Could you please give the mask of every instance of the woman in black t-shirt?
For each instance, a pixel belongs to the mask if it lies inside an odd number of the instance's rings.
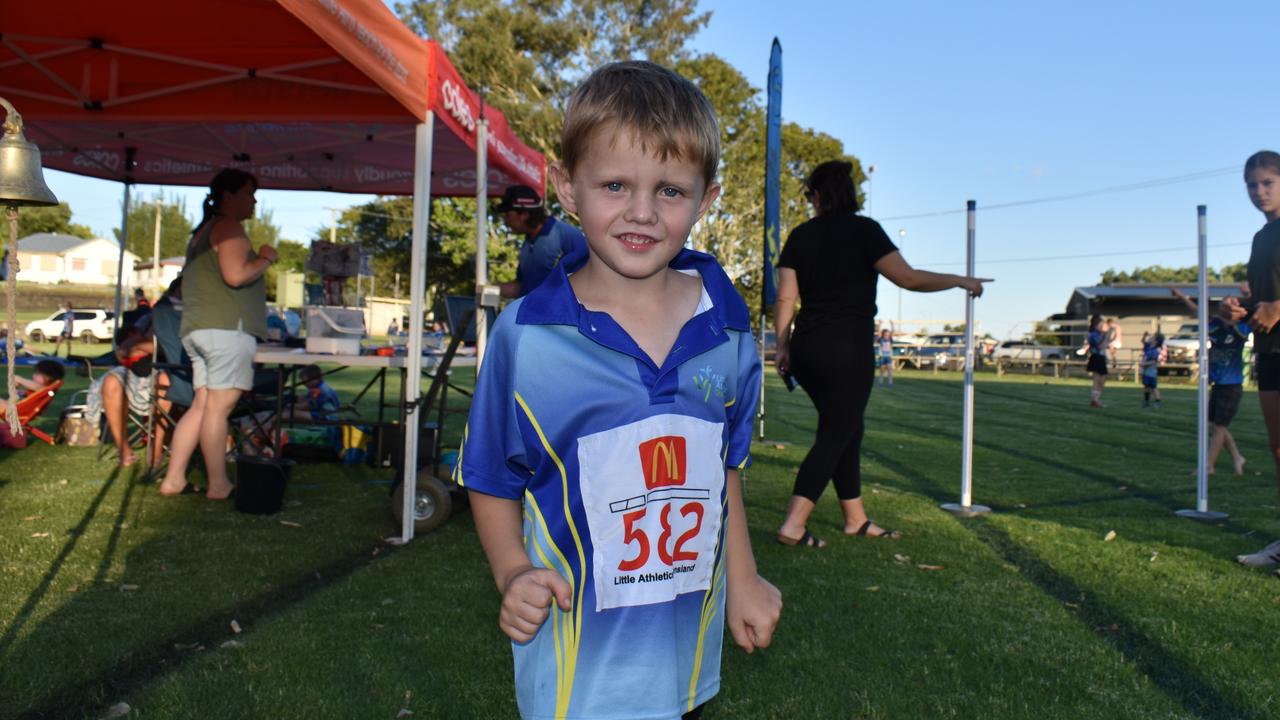
[[[1244,175],[1250,200],[1264,215],[1267,223],[1254,236],[1247,268],[1248,296],[1242,303],[1228,297],[1220,306],[1219,314],[1232,323],[1248,317],[1254,333],[1255,376],[1262,413],[1266,425],[1270,450],[1275,464],[1275,483],[1280,493],[1280,326],[1280,238],[1280,154],[1270,151],[1259,151],[1246,160]],[[1280,564],[1280,539],[1257,552],[1236,558],[1243,564],[1256,567],[1273,567]]]
[[[982,294],[984,279],[922,271],[909,266],[877,222],[859,215],[851,163],[833,160],[817,166],[806,183],[806,194],[817,215],[793,230],[778,260],[779,280],[775,313],[777,371],[784,377],[793,376],[811,398],[819,415],[814,444],[799,468],[787,515],[776,537],[781,544],[823,547],[825,543],[807,531],[807,519],[829,481],[834,481],[845,519],[844,532],[848,535],[889,538],[898,537],[868,519],[861,497],[860,448],[864,430],[863,417],[874,378],[874,324],[877,277],[883,274],[901,288],[929,293],[961,286],[976,296]],[[798,298],[804,305],[797,318],[795,312]]]

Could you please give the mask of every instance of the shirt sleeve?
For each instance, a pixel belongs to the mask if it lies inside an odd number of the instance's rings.
[[[898,250],[896,246],[890,239],[878,222],[868,219],[869,229],[862,245],[865,255],[865,259],[868,266],[872,266],[882,258],[887,255]]]
[[[740,332],[738,343],[738,375],[733,404],[728,407],[726,413],[728,421],[726,467],[740,469],[750,466],[750,447],[755,416],[760,394],[762,368],[754,338],[749,332]]]
[[[490,336],[484,362],[477,382],[465,430],[463,444],[455,467],[454,480],[461,487],[493,496],[516,500],[521,499],[531,475],[518,422],[515,395],[516,348],[518,344],[519,328],[513,321],[519,305],[512,303],[499,317]]]

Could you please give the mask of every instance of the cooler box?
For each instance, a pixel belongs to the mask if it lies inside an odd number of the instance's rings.
[[[366,336],[363,313],[359,309],[352,308],[321,306],[309,306],[305,308],[307,333],[305,349],[309,353],[319,353],[359,355],[361,340]]]

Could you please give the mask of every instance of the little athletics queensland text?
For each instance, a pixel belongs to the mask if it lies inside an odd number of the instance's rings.
[[[669,581],[673,579],[676,574],[692,572],[696,569],[694,564],[673,566],[670,570],[659,572],[649,572],[645,573],[620,575],[614,578],[614,585],[620,585]]]

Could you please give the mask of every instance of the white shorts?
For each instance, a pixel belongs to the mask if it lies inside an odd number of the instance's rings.
[[[212,329],[194,330],[182,338],[183,346],[192,360],[193,370],[193,388],[205,387],[211,390],[238,389],[244,391],[252,389],[254,376],[253,367],[253,357],[257,348],[257,339],[250,334],[234,330]]]

